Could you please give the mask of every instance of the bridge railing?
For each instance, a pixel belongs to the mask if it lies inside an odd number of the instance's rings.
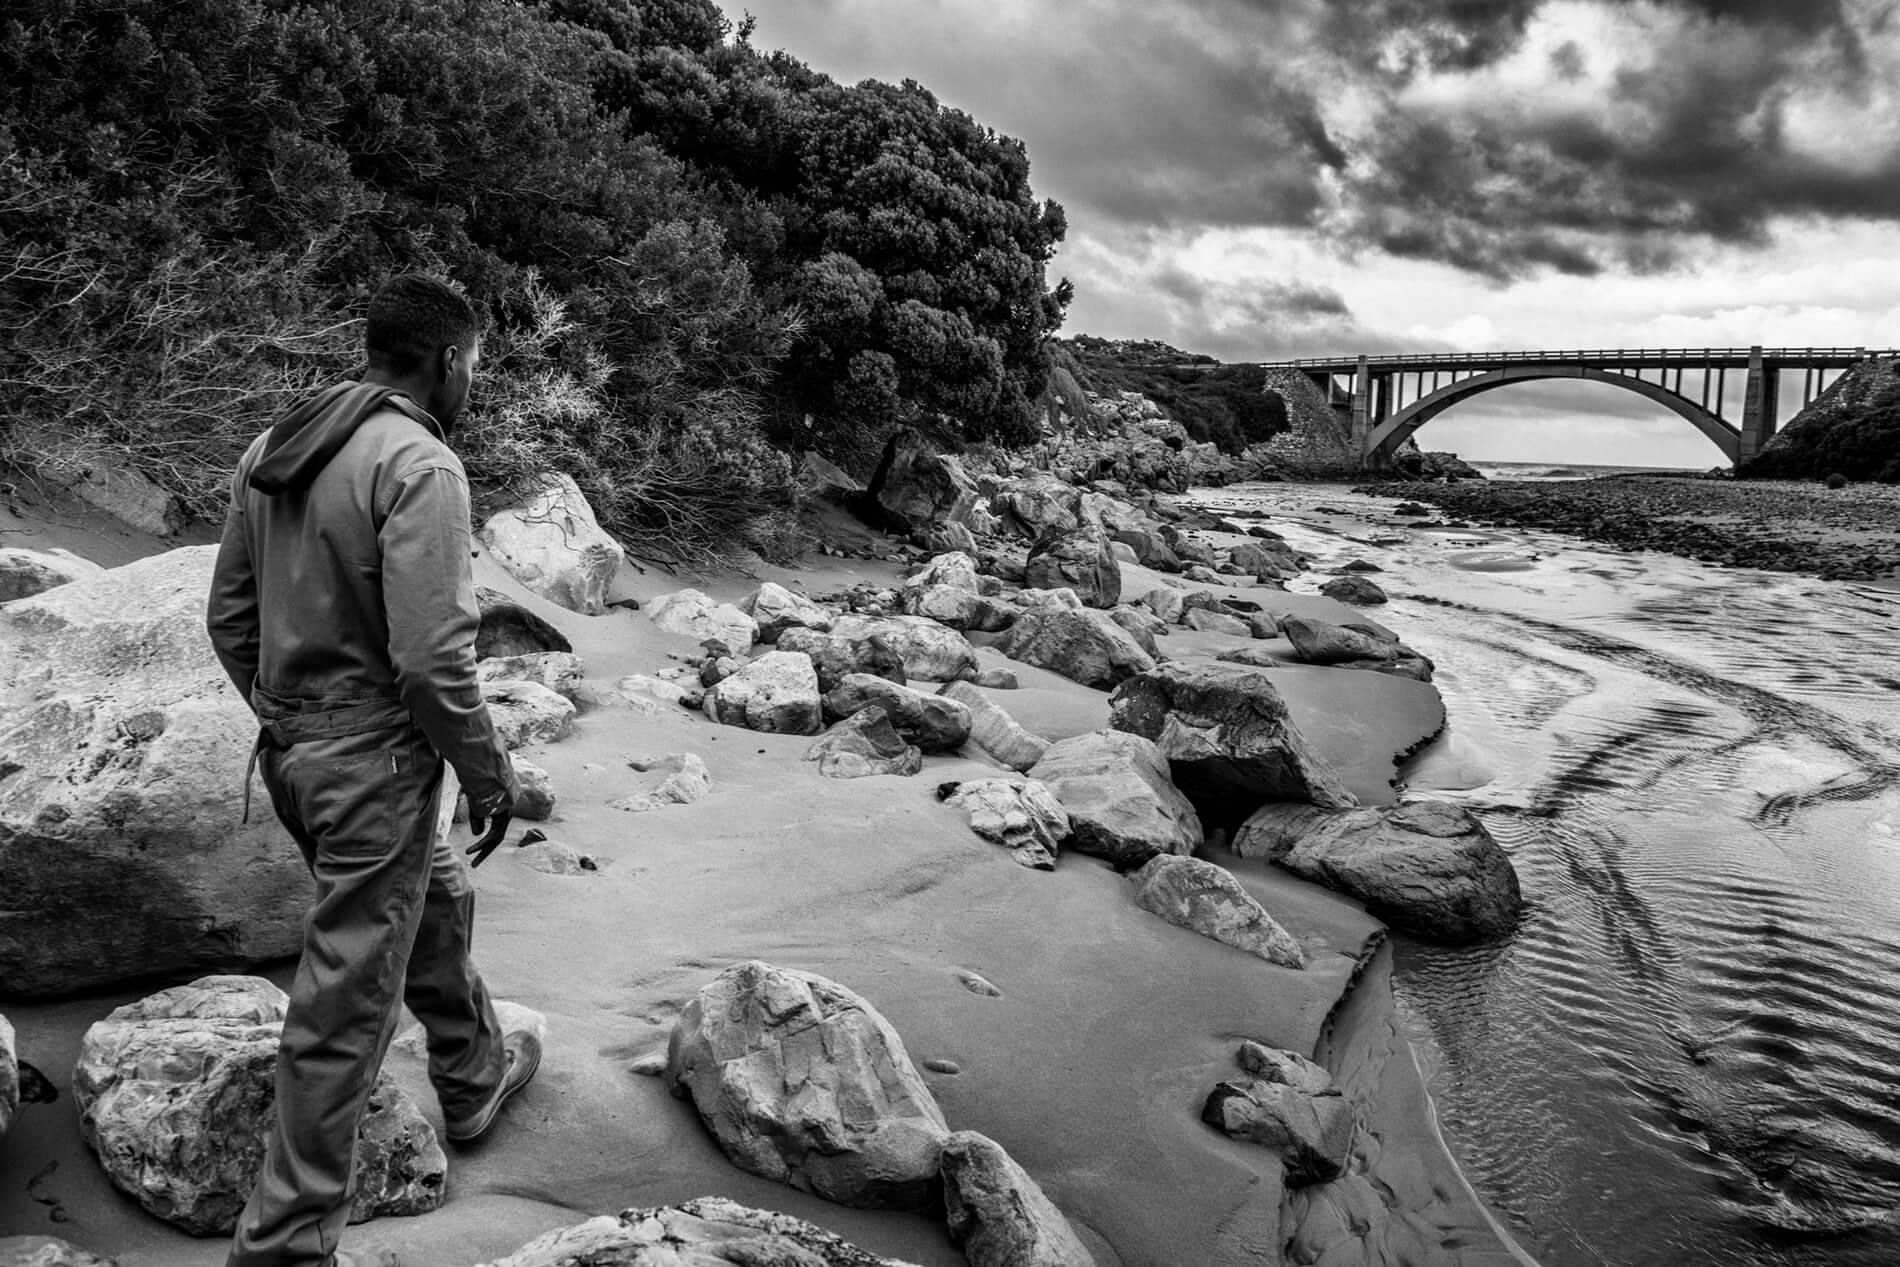
[[[1421,353],[1366,356],[1367,365],[1383,370],[1402,367],[1496,366],[1505,364],[1594,362],[1612,365],[1679,363],[1690,366],[1721,361],[1746,363],[1754,353],[1754,348],[1704,348],[1654,349],[1571,349],[1472,353]],[[1814,362],[1900,356],[1900,350],[1880,350],[1861,347],[1810,347],[1806,348],[1762,348],[1760,354],[1765,361]],[[1297,358],[1280,362],[1256,363],[1260,368],[1355,370],[1360,358],[1352,357]]]

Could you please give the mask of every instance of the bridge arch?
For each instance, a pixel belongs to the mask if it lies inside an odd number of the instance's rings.
[[[1454,405],[1499,387],[1531,381],[1566,378],[1601,382],[1635,392],[1677,413],[1718,446],[1730,464],[1738,461],[1741,447],[1741,431],[1699,404],[1667,388],[1629,375],[1576,364],[1527,363],[1510,365],[1459,380],[1425,396],[1374,426],[1366,439],[1366,457],[1371,466],[1387,465],[1402,443],[1427,422]]]

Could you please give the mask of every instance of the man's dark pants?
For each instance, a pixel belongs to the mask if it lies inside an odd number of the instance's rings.
[[[227,1267],[314,1267],[329,1261],[348,1218],[358,1127],[404,1002],[427,1030],[430,1078],[447,1117],[467,1116],[489,1100],[502,1078],[506,1059],[491,999],[469,958],[474,892],[466,866],[437,827],[445,765],[417,728],[406,723],[362,734],[307,739],[261,751],[259,765],[278,816],[301,850],[316,882],[315,902],[305,921],[303,954],[292,986],[276,1072],[276,1119],[259,1180],[239,1220]]]

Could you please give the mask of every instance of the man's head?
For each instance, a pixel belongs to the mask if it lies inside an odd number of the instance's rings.
[[[472,380],[479,363],[483,320],[462,294],[449,285],[419,274],[406,274],[391,279],[372,297],[366,317],[366,350],[372,376],[402,387],[446,428],[451,427],[467,403]]]

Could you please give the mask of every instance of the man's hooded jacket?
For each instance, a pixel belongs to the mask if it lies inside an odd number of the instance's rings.
[[[244,698],[260,711],[320,712],[375,701],[401,700],[435,749],[453,766],[474,807],[493,808],[512,796],[516,779],[482,698],[474,658],[479,616],[471,575],[470,504],[465,472],[435,419],[400,392],[378,385],[345,383],[326,390],[292,409],[254,442],[239,462],[210,594],[207,623],[217,655]]]

